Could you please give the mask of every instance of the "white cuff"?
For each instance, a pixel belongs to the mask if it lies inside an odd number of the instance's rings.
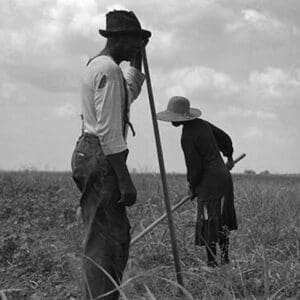
[[[126,76],[128,79],[128,81],[134,81],[141,87],[145,79],[145,75],[139,71],[139,70],[132,66],[129,66],[127,72]]]

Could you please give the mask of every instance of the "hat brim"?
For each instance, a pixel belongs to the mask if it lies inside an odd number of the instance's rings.
[[[99,34],[107,38],[112,36],[116,34],[124,34],[129,33],[133,34],[142,35],[142,38],[145,39],[150,37],[151,36],[151,32],[147,30],[142,29],[140,30],[133,30],[115,31],[111,31],[99,29]]]
[[[200,115],[201,117],[201,112],[199,109],[195,108],[190,108],[190,113],[188,114],[181,114],[173,112],[172,112],[168,110],[163,111],[156,114],[158,120],[164,121],[167,122],[183,122],[192,120],[198,118]]]

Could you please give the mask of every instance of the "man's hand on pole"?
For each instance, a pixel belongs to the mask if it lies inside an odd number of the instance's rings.
[[[118,202],[118,204],[126,206],[131,206],[136,202],[137,198],[137,192],[130,175],[126,164],[126,160],[128,152],[128,150],[115,154],[107,155],[107,160],[108,158],[109,162],[114,170],[118,180],[118,184],[121,195],[120,199]]]
[[[145,48],[149,41],[149,39],[147,38],[143,40],[140,40],[138,48],[139,48],[139,50],[135,52],[133,50],[132,55],[130,62],[130,65],[141,71],[142,59],[142,49]]]
[[[137,51],[137,53],[136,51],[132,57],[131,56],[130,64],[133,68],[134,67],[140,71],[141,71],[142,62],[142,58],[141,51]]]
[[[142,47],[144,47],[144,49],[147,45],[149,41],[149,38],[145,38],[147,39],[142,40]]]

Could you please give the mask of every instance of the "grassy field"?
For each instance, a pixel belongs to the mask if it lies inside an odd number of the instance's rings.
[[[268,298],[277,299],[296,298],[297,290],[296,270],[299,258],[299,244],[297,236],[300,196],[300,177],[284,176],[234,175],[235,191],[239,230],[231,234],[230,240],[231,266],[210,270],[205,267],[205,250],[194,246],[194,228],[196,209],[195,202],[189,202],[174,214],[174,219],[185,286],[185,299],[218,298],[222,299],[247,298]],[[79,277],[82,236],[82,225],[76,221],[75,208],[78,202],[79,194],[68,173],[25,172],[0,172],[0,290],[11,289],[7,294],[9,299],[80,299]],[[132,247],[122,287],[123,299],[181,299],[176,286],[172,255],[167,225],[164,223]],[[128,210],[134,236],[164,212],[160,176],[156,174],[132,174],[139,196],[138,204]],[[186,183],[184,175],[168,175],[170,194],[173,204],[186,195]]]

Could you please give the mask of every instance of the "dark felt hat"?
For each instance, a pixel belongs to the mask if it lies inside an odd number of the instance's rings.
[[[118,10],[113,10],[115,11],[108,12],[106,15],[106,30],[100,29],[99,32],[102,36],[107,37],[109,37],[116,33],[120,34],[121,33],[132,33],[141,34],[143,38],[148,38],[151,36],[151,32],[147,30],[142,29],[140,23],[138,19],[132,11]]]

